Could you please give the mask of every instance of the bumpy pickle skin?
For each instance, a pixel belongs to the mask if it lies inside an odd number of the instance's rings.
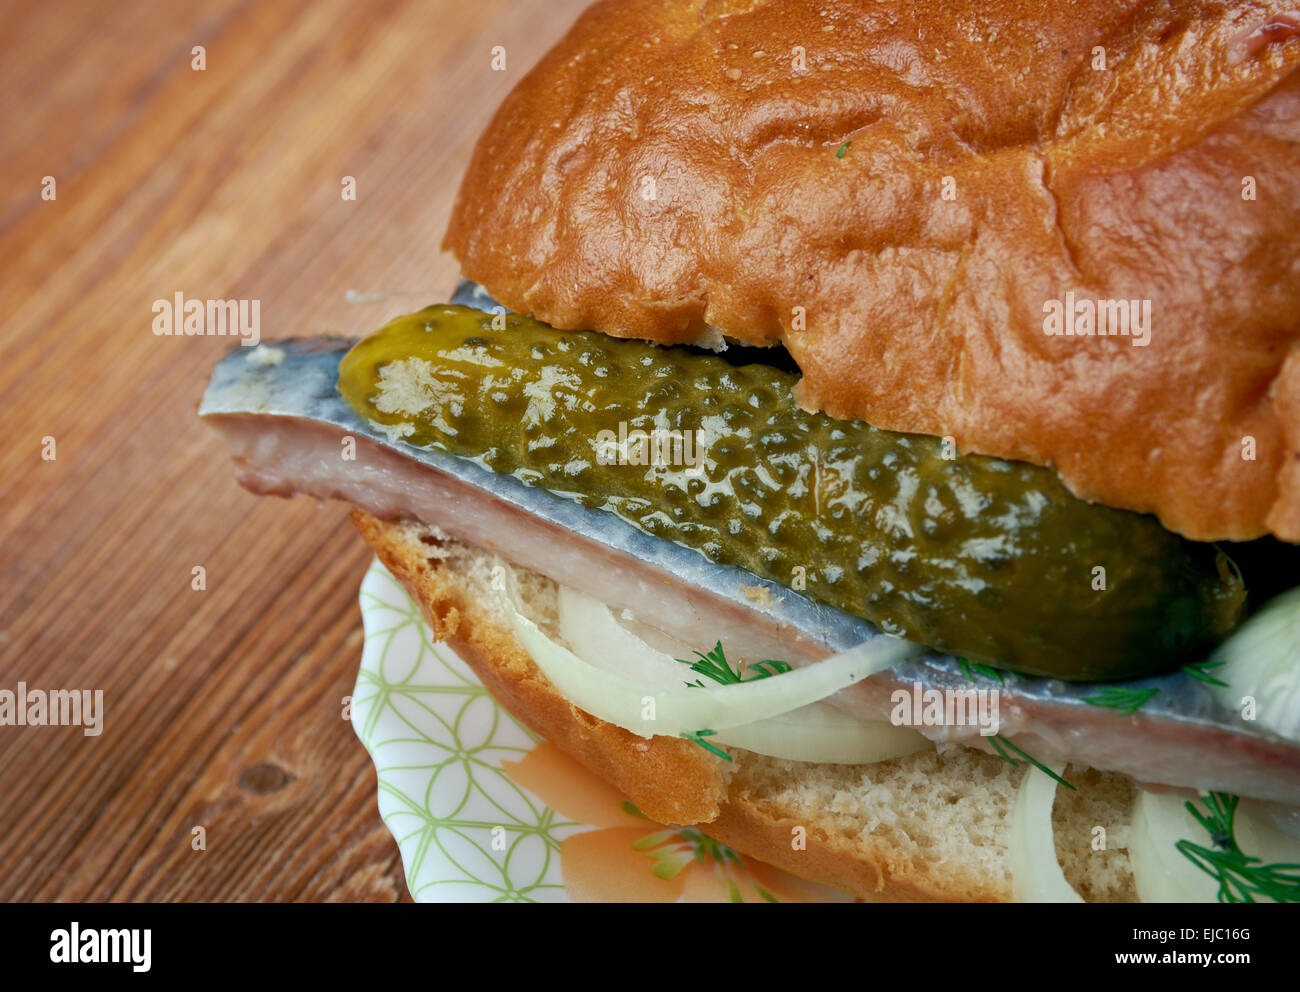
[[[799,410],[790,393],[798,377],[764,365],[732,366],[717,356],[585,332],[561,332],[521,315],[497,317],[446,304],[394,320],[353,347],[340,364],[338,388],[360,416],[397,431],[408,443],[476,459],[492,469],[618,515],[644,531],[692,547],[717,563],[740,566],[907,638],[939,650],[1017,672],[1082,681],[1117,680],[1165,671],[1190,661],[1236,626],[1246,596],[1236,566],[1213,546],[1186,541],[1162,528],[1153,517],[1092,505],[1071,496],[1052,471],[1022,463],[946,451],[938,438],[895,433]],[[657,430],[668,465],[635,436]],[[630,441],[623,465],[614,445],[621,423]]]

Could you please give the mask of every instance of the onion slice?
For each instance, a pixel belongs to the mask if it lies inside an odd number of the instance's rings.
[[[662,683],[615,673],[592,665],[567,648],[552,640],[521,612],[513,576],[507,573],[505,588],[499,590],[501,600],[519,640],[558,692],[574,705],[592,715],[642,736],[678,735],[703,729],[721,731],[776,717],[815,702],[920,652],[922,648],[886,634],[815,664],[771,678],[703,689],[686,685],[684,678],[680,687],[666,688]]]
[[[1253,701],[1255,719],[1259,726],[1292,740],[1300,740],[1300,586],[1272,599],[1216,649],[1207,660],[1206,672],[1228,686],[1212,688],[1218,699],[1227,707],[1241,713],[1248,698]]]
[[[1084,900],[1068,882],[1056,857],[1052,812],[1058,782],[1031,764],[1019,787],[1011,818],[1009,842],[1013,892],[1018,902],[1059,902],[1080,903]],[[1048,765],[1056,775],[1064,774],[1064,764]]]
[[[837,764],[868,764],[935,748],[934,743],[912,728],[894,725],[888,722],[859,720],[825,703],[813,703],[784,714],[721,732],[709,739],[716,742],[775,757],[800,761]]]
[[[1138,789],[1134,800],[1128,852],[1139,899],[1143,903],[1216,902],[1217,886],[1214,880],[1177,849],[1177,841],[1185,839],[1208,846],[1209,840],[1204,829],[1184,807],[1191,795],[1182,793],[1155,793]]]
[[[813,703],[773,717],[725,730],[710,738],[714,742],[784,759],[822,763],[867,764],[932,748],[934,744],[914,729],[896,726],[884,721],[863,721],[823,703]],[[672,656],[656,649],[619,622],[606,604],[564,585],[558,591],[559,634],[578,657],[598,668],[663,689],[677,689],[694,676],[686,666]]]
[[[1138,789],[1134,802],[1129,847],[1129,854],[1139,898],[1143,902],[1217,902],[1218,882],[1177,849],[1177,841],[1188,840],[1202,847],[1213,847],[1213,842],[1206,830],[1188,811],[1185,804],[1195,798],[1189,793],[1156,793]],[[1300,841],[1283,833],[1268,818],[1243,802],[1236,810],[1233,821],[1233,831],[1240,851],[1264,864],[1300,864]]]
[[[656,650],[617,620],[607,605],[568,586],[560,586],[558,593],[559,633],[574,653],[590,664],[607,671],[663,689],[678,688],[695,677],[689,668],[663,652]]]

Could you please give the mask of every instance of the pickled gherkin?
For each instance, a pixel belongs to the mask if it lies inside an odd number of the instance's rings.
[[[717,563],[738,566],[880,626],[883,630],[957,656],[1023,673],[1086,681],[1130,678],[1177,668],[1226,635],[1239,619],[1245,594],[1236,566],[1215,546],[1183,540],[1146,515],[1090,504],[1073,497],[1050,469],[983,456],[957,454],[937,438],[899,433],[801,411],[791,395],[798,377],[765,364],[733,365],[714,354],[585,332],[560,332],[530,318],[444,305],[394,320],[353,347],[339,365],[339,391],[359,414],[412,444],[474,459],[489,468],[616,515],[649,533],[694,549]]]

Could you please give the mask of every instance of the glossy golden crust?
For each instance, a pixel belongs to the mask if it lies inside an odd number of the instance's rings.
[[[891,429],[954,437],[960,448],[1052,465],[1083,498],[1158,514],[1167,526],[1195,539],[1248,538],[1267,532],[1300,542],[1300,82],[1300,39],[1283,27],[1255,46],[1232,41],[1275,18],[1283,4],[1092,2],[1063,5],[963,2],[621,0],[594,5],[508,98],[477,145],[445,239],[466,272],[507,305],[556,325],[671,342],[698,340],[712,327],[739,341],[785,343],[803,371],[803,404]],[[1080,299],[1151,300],[1150,344],[1135,347],[1132,336],[1048,336],[1043,306],[1070,291]]]

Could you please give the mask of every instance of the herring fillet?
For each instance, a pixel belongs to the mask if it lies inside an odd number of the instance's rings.
[[[595,509],[481,467],[470,460],[405,444],[358,416],[336,391],[338,361],[353,342],[338,338],[316,338],[236,348],[216,365],[198,412],[225,437],[240,467],[240,481],[253,491],[343,498],[384,518],[412,517],[595,596],[689,642],[722,640],[731,653],[754,660],[776,656],[799,666],[881,635],[873,625],[736,567],[717,565],[696,551],[645,533],[611,513]],[[1262,731],[1222,707],[1202,683],[1180,672],[1123,683],[1125,687],[1161,689],[1133,717],[1084,703],[1105,686],[1004,674],[1004,685],[977,675],[977,688],[1000,689],[1000,733],[1042,761],[1071,761],[1127,775],[1140,783],[1221,791],[1289,804],[1300,804],[1300,745]],[[888,718],[891,692],[899,688],[971,689],[955,659],[931,651],[838,694],[827,701],[868,720]],[[927,736],[988,748],[977,728],[919,727]],[[494,302],[472,284],[464,283],[451,301],[488,310]],[[356,461],[340,459],[339,439],[346,434],[358,438]]]

